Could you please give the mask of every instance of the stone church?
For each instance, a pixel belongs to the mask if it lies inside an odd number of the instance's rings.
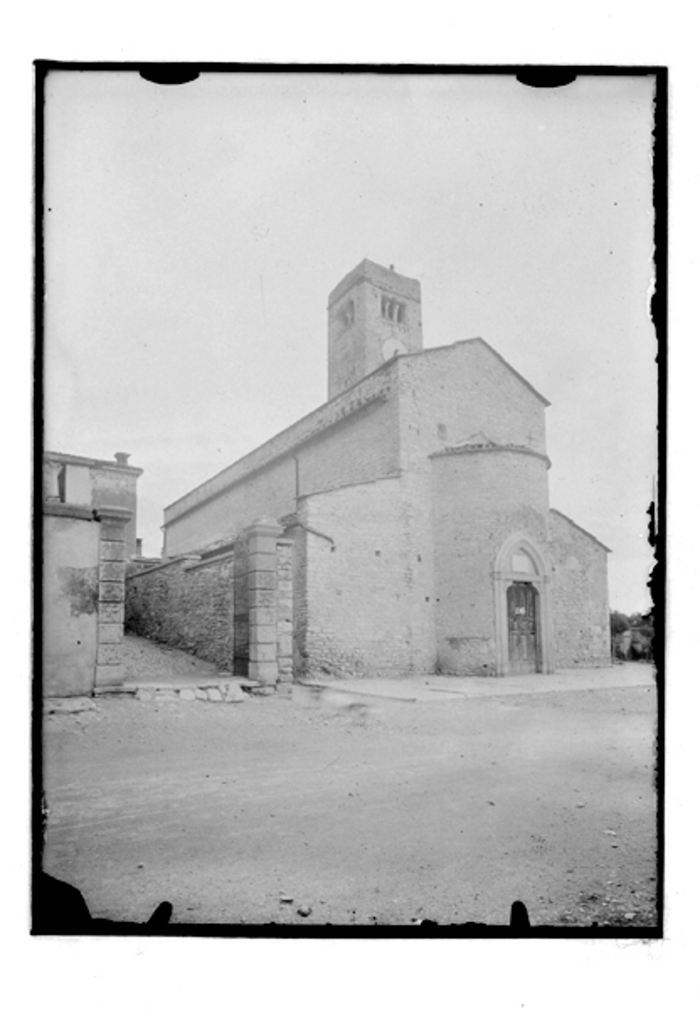
[[[292,597],[289,624],[295,676],[432,673],[497,676],[610,663],[606,546],[549,504],[545,412],[548,402],[481,337],[423,349],[420,282],[365,259],[331,291],[328,306],[328,402],[164,509],[164,558],[213,554],[261,518],[269,538],[281,538],[290,549]],[[266,622],[263,601],[250,615],[251,629]]]

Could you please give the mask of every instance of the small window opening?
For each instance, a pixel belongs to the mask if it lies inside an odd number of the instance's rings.
[[[381,300],[381,315],[384,319],[395,322],[400,324],[404,324],[406,320],[406,305],[388,297],[384,296]]]
[[[354,321],[354,302],[351,298],[340,310],[339,315],[340,320],[343,327],[349,327]]]

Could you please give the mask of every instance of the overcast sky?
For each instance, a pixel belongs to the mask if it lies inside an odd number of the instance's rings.
[[[49,449],[103,458],[125,450],[144,472],[139,482],[139,530],[147,554],[160,554],[162,508],[326,400],[326,297],[338,281],[365,256],[421,281],[425,347],[481,335],[553,404],[546,410],[551,503],[610,546],[610,605],[628,612],[648,606],[647,515],[656,466],[656,339],[646,311],[653,272],[651,177],[653,77],[583,77],[561,90],[530,89],[509,76],[210,74],[182,87],[146,83],[137,73],[59,71],[48,76],[46,151],[46,444]]]

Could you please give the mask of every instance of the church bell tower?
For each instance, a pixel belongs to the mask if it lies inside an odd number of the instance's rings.
[[[365,259],[336,286],[329,296],[328,309],[328,396],[329,400],[352,386],[394,356],[422,350],[422,331],[420,285],[417,280],[398,274],[392,267],[387,268]]]

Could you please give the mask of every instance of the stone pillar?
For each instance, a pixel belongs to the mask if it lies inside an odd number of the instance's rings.
[[[277,592],[276,599],[277,621],[277,644],[278,690],[290,694],[293,677],[293,644],[292,640],[293,622],[293,540],[278,538],[276,542],[277,562]]]
[[[273,520],[264,518],[255,522],[247,531],[247,577],[249,604],[249,677],[259,682],[265,690],[273,691],[277,684],[279,674],[277,657],[278,651],[277,606],[277,542],[284,530]]]
[[[124,621],[126,551],[126,526],[134,514],[128,509],[115,506],[100,506],[97,513],[100,523],[99,586],[98,597],[98,636],[96,678],[96,688],[121,685],[124,681],[124,671],[121,653]]]

